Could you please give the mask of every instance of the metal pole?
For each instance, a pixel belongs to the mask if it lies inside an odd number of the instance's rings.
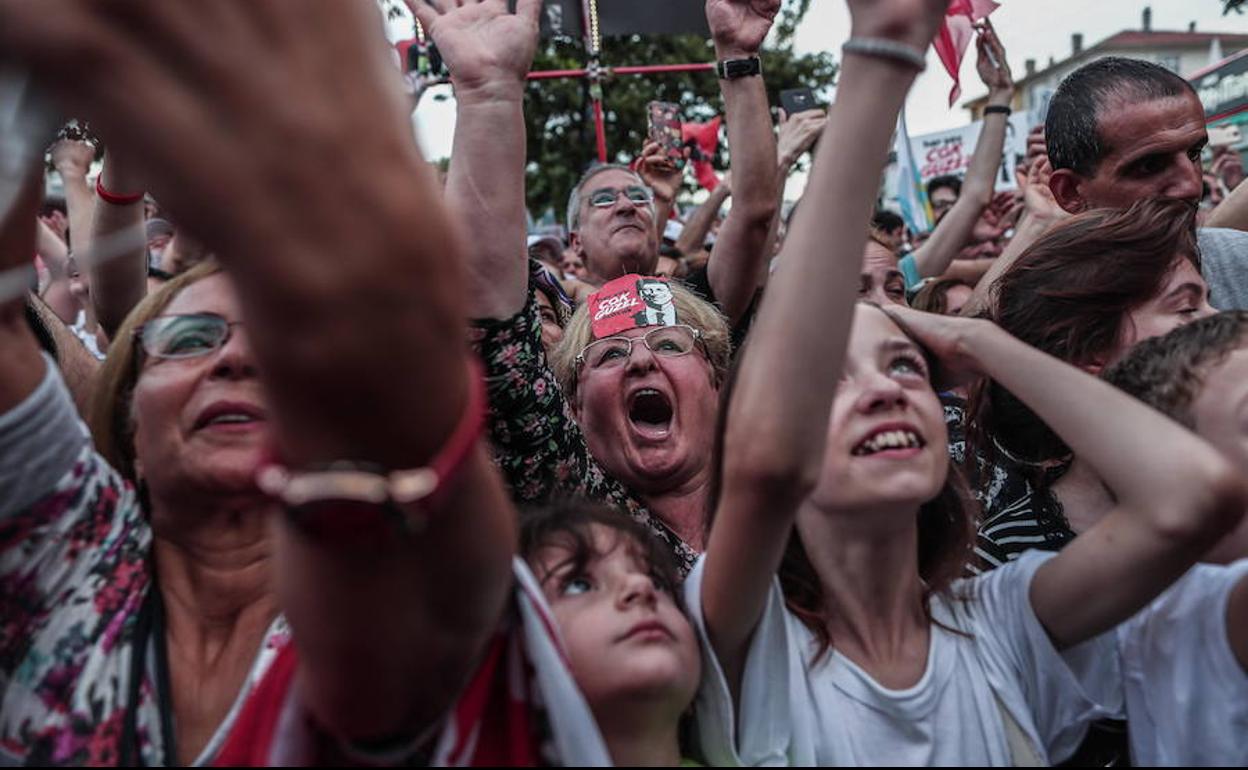
[[[586,76],[589,82],[589,94],[591,98],[596,136],[598,159],[600,163],[606,163],[608,159],[605,131],[605,118],[603,106],[603,95],[602,82],[604,75],[601,65],[601,41],[597,0],[582,0],[582,11],[587,35],[586,44],[588,59]]]

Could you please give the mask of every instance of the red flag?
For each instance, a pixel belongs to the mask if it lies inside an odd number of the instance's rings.
[[[719,185],[720,181],[712,165],[718,146],[721,117],[717,117],[706,123],[692,123],[686,122],[682,124],[682,139],[687,146],[693,144],[690,158],[695,178],[699,185],[711,192]]]
[[[959,74],[962,60],[973,35],[973,24],[982,20],[996,10],[999,4],[991,0],[954,0],[949,5],[944,22],[933,44],[940,60],[945,68],[953,79],[953,86],[950,93],[949,104],[952,108],[961,92]]]

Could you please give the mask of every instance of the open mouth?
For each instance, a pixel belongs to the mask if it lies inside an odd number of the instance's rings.
[[[209,427],[221,426],[226,427],[242,427],[264,422],[264,414],[254,407],[240,404],[219,404],[206,409],[195,422],[193,429],[197,430]]]
[[[667,396],[658,390],[651,388],[642,388],[633,393],[628,403],[628,416],[631,423],[644,435],[657,436],[665,436],[670,430],[673,414],[673,408]]]
[[[927,445],[922,436],[911,430],[903,429],[878,432],[859,443],[852,451],[852,456],[867,456],[890,450],[900,450],[921,448]]]

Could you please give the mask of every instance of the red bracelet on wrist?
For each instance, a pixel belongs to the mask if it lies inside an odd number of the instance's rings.
[[[102,173],[97,177],[96,192],[97,196],[106,203],[113,205],[129,205],[143,201],[144,193],[140,192],[136,194],[118,194],[110,192],[103,186],[102,177]]]

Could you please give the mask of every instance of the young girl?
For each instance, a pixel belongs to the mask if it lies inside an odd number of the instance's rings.
[[[679,581],[678,563],[663,542],[626,514],[587,501],[561,503],[525,513],[521,520],[520,555],[533,571],[557,623],[571,670],[596,720],[614,763],[621,766],[673,766],[681,763],[680,726],[694,699],[702,667],[698,642],[676,589]]]
[[[854,142],[825,141],[772,290],[791,290],[788,302],[765,301],[723,424],[722,482],[707,551],[686,583],[686,599],[708,652],[696,713],[701,746],[710,763],[855,765],[1038,764],[1066,758],[1091,721],[1115,710],[1122,696],[1111,629],[1162,591],[1240,516],[1247,494],[1232,469],[1203,441],[1095,379],[1020,343],[987,322],[853,304],[857,262],[869,213],[869,196],[895,115],[944,7],[943,2],[850,2],[853,26],[828,136],[856,138]],[[1029,555],[981,579],[956,581],[970,553],[973,519],[949,467],[946,430],[924,345],[955,373],[993,377],[1036,411],[1076,452],[1095,465],[1118,499],[1115,511],[1057,555]],[[824,326],[811,330],[800,317],[786,327],[769,325],[795,298]],[[822,356],[810,357],[815,332],[821,333]]]

